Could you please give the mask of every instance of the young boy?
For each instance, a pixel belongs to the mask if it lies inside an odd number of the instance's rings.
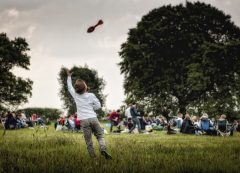
[[[110,155],[106,152],[106,148],[104,139],[103,130],[101,127],[96,115],[97,114],[93,111],[101,108],[101,105],[99,101],[93,93],[88,93],[87,91],[87,87],[86,83],[82,80],[76,80],[76,81],[73,89],[71,76],[72,74],[68,69],[67,71],[68,76],[67,83],[68,89],[74,100],[76,104],[77,110],[77,115],[81,122],[81,126],[83,131],[85,140],[87,147],[87,149],[91,158],[96,158],[96,157],[93,146],[92,137],[92,132],[93,132],[97,139],[100,147],[101,155],[102,155],[107,159],[112,159],[111,155]]]

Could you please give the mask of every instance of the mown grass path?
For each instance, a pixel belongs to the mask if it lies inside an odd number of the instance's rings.
[[[26,129],[11,131],[6,131],[5,136],[2,129],[0,132],[0,172],[12,172],[16,173],[21,172],[25,173],[30,172],[92,172],[101,173],[112,172],[125,172],[129,173],[136,172],[165,172],[169,173],[182,172],[196,173],[205,172],[231,172],[240,173],[240,134],[236,134],[232,137],[214,137],[206,136],[184,135],[180,134],[174,135],[166,135],[165,132],[155,132],[151,134],[135,134],[105,135],[106,143],[109,151],[115,160],[107,161],[99,155],[97,143],[94,138],[94,145],[98,156],[97,160],[93,161],[89,158],[83,137],[81,133],[61,132],[56,132],[53,128],[49,128],[46,132],[42,129],[37,130]]]

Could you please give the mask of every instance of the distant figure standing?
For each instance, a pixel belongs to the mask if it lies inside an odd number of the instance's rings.
[[[136,127],[136,124],[138,128],[138,132],[141,133],[142,133],[141,128],[140,122],[138,118],[140,116],[138,112],[137,113],[137,108],[136,103],[133,103],[132,107],[130,109],[131,117],[132,115],[133,126],[129,131],[130,134]]]
[[[130,110],[132,106],[131,102],[128,107],[125,111],[126,123],[126,127],[129,131],[131,129],[133,125],[132,120],[132,118]]]
[[[106,159],[112,159],[111,155],[109,155],[106,151],[106,147],[105,143],[103,130],[101,127],[96,115],[97,114],[93,111],[101,108],[101,105],[99,101],[93,93],[88,93],[87,91],[87,87],[86,83],[82,80],[76,80],[75,84],[73,89],[72,83],[71,74],[69,70],[67,70],[68,77],[67,82],[68,90],[74,99],[77,109],[77,114],[78,118],[81,122],[81,125],[83,132],[88,151],[91,158],[96,158],[96,157],[93,146],[92,137],[92,132],[93,132],[97,139],[99,144],[101,153],[105,158]]]
[[[112,132],[113,126],[117,126],[118,130],[119,133],[120,131],[120,119],[121,111],[119,110],[112,112],[109,117],[109,119],[111,123],[110,132]]]
[[[31,122],[32,121],[34,125],[36,125],[38,116],[36,114],[32,114],[31,118]]]
[[[125,111],[125,115],[127,119],[127,121],[132,118],[130,110],[132,106],[132,104],[129,104],[129,106]]]

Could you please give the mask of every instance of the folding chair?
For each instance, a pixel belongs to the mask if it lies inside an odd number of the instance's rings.
[[[231,130],[232,126],[230,125],[229,127],[227,120],[218,120],[217,123],[217,127],[216,125],[217,131],[217,135],[220,136],[230,136],[231,134]]]

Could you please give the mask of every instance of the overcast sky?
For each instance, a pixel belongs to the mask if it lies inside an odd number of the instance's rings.
[[[174,5],[181,3],[185,3],[185,0],[0,0],[0,32],[6,32],[11,39],[15,37],[25,37],[31,49],[29,53],[31,57],[31,65],[29,71],[15,69],[14,73],[19,76],[30,78],[34,82],[33,87],[32,96],[27,104],[22,107],[30,107],[34,106],[41,107],[49,107],[62,108],[62,102],[58,96],[59,91],[58,74],[62,65],[70,68],[74,65],[83,65],[87,64],[89,67],[97,70],[100,77],[103,77],[106,82],[106,86],[104,92],[107,96],[106,107],[110,109],[116,109],[123,104],[124,97],[123,82],[123,78],[117,65],[120,60],[118,53],[120,50],[120,45],[126,40],[129,29],[135,27],[138,21],[140,21],[142,16],[146,14],[151,10],[170,3]],[[240,27],[240,14],[239,10],[240,4],[240,0],[203,0],[213,5],[231,15],[234,22]],[[104,25],[100,26],[91,34],[86,33],[87,27],[96,23],[99,19],[103,19]]]

